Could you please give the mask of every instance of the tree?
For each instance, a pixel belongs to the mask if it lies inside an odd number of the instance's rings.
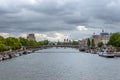
[[[73,41],[72,44],[75,45],[79,45],[79,41]]]
[[[47,40],[42,41],[44,42],[44,45],[48,45],[49,41]]]
[[[119,33],[115,33],[113,34],[112,34],[109,40],[108,45],[111,45],[116,47],[120,47],[120,34]]]
[[[57,45],[61,45],[61,42],[59,41],[58,40]]]
[[[39,41],[38,44],[39,46],[48,45],[49,43],[49,41],[47,40],[42,40],[44,41]]]
[[[119,47],[120,47],[120,36],[116,41],[116,42],[114,46]]]
[[[29,41],[28,40],[24,38],[21,38],[19,39],[21,44],[23,45],[21,46],[29,46]]]
[[[0,52],[6,51],[10,49],[6,46],[5,41],[6,43],[6,41],[4,37],[0,36]]]
[[[0,44],[0,52],[6,51],[10,49],[4,44]]]
[[[12,50],[16,50],[21,48],[21,43],[14,43],[12,47]]]
[[[93,38],[92,40],[91,45],[93,47],[95,47],[95,43]]]
[[[38,45],[37,41],[31,40],[29,40],[29,46],[35,47],[39,46]]]
[[[39,41],[38,44],[39,46],[43,46],[44,44],[44,42],[43,41]]]
[[[4,37],[0,36],[0,43],[5,44],[5,40]]]
[[[103,42],[99,42],[97,46],[100,47],[102,47],[104,45]]]
[[[90,47],[91,43],[89,37],[87,41],[87,46]]]
[[[16,38],[12,37],[8,37],[6,40],[6,45],[10,47],[12,50],[16,50],[21,48],[22,45],[21,45],[20,41]]]

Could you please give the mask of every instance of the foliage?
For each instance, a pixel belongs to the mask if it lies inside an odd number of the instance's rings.
[[[98,47],[102,47],[104,45],[103,42],[99,42],[97,45]]]
[[[79,45],[79,41],[73,41],[72,44],[75,45]]]
[[[15,50],[19,49],[23,46],[27,47],[31,46],[29,47],[35,47],[44,45],[48,45],[49,41],[47,40],[37,42],[37,41],[25,39],[26,38],[20,38],[18,39],[13,37],[9,37],[5,39],[4,37],[0,36],[0,52],[9,50],[10,49]]]
[[[6,51],[10,49],[6,46],[6,43],[5,45],[6,41],[4,37],[0,36],[0,52]]]
[[[21,48],[22,45],[21,45],[20,41],[16,38],[12,37],[8,37],[7,39],[6,37],[6,45],[9,46],[12,50],[16,50]]]
[[[37,42],[33,40],[29,40],[28,43],[29,46],[36,47],[38,46],[38,43]]]
[[[49,41],[47,40],[42,40],[44,41],[39,41],[38,44],[40,46],[44,45],[48,45]]]
[[[12,47],[12,50],[16,50],[21,48],[22,44],[21,46],[21,43],[14,43]]]
[[[95,47],[95,43],[93,38],[92,40],[91,45],[93,47]]]
[[[90,47],[91,43],[89,37],[87,41],[87,46]]]
[[[29,46],[29,42],[28,39],[23,38],[19,38],[20,42],[22,45],[23,46]]]
[[[112,34],[108,43],[108,45],[111,45],[116,47],[120,47],[120,34],[119,33],[115,33],[113,34]]]
[[[60,45],[63,44],[59,41],[58,40],[57,45]]]
[[[0,43],[5,44],[5,40],[4,37],[0,36]]]
[[[47,40],[42,41],[44,42],[44,45],[48,45],[49,41]]]
[[[7,51],[10,49],[4,44],[1,44],[0,42],[0,52]]]
[[[43,46],[44,44],[44,42],[43,41],[39,41],[38,44],[39,46]]]

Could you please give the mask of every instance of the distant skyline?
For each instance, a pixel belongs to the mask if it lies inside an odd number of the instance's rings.
[[[104,29],[107,32],[120,32],[120,15],[119,17],[120,9],[120,0],[0,0],[0,35],[7,37],[11,36],[18,37],[23,36],[21,37],[26,37],[27,34],[31,33],[35,33],[37,40],[48,39],[52,41],[64,40],[62,39],[67,38],[68,38],[76,40],[77,39],[82,39],[88,37],[90,37],[94,32],[98,34]]]

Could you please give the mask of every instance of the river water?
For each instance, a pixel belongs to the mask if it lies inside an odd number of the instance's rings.
[[[34,53],[22,56],[8,60],[1,62],[0,63],[0,80],[120,80],[120,58],[107,58],[99,57],[98,55],[94,54],[83,53],[78,51],[77,49],[65,48],[52,48],[50,49],[46,49],[37,51]]]

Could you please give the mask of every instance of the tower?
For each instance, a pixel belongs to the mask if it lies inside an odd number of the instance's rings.
[[[30,34],[28,34],[27,37],[28,40],[31,40],[35,41],[36,39],[34,34],[32,33]]]

